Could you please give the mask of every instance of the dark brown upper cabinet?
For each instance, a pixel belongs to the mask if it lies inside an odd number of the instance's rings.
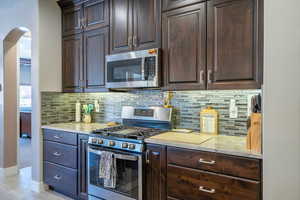
[[[197,3],[204,2],[207,0],[164,0],[163,3],[163,11],[166,11],[182,7],[194,4]]]
[[[63,35],[70,35],[80,33],[82,32],[82,18],[81,5],[77,5],[73,6],[68,6],[63,8],[65,9],[62,9],[62,27]]]
[[[196,89],[206,89],[206,4],[204,3],[194,5],[170,11],[163,14],[163,65],[166,89],[171,90]]]
[[[207,50],[208,54],[207,60],[208,74],[208,89],[253,89],[261,87],[262,73],[262,28],[262,1],[258,0],[212,0],[208,2],[208,46]]]
[[[74,4],[68,3],[59,3],[62,7],[63,35],[65,36],[80,33],[84,31],[88,31],[104,27],[109,25],[109,0],[91,0],[83,2],[78,0]]]
[[[63,91],[66,92],[82,92],[83,90],[82,85],[83,75],[82,68],[83,64],[82,55],[82,34],[78,34],[66,37],[63,38],[63,42],[62,46],[63,69],[62,73],[63,75]]]
[[[84,33],[84,70],[84,80],[85,82],[84,87],[86,92],[97,92],[105,87],[105,57],[108,53],[109,48],[108,43],[108,36],[109,28],[101,28],[103,29],[98,29]]]
[[[135,50],[139,50],[151,48],[156,48],[160,47],[161,23],[161,0],[111,0],[110,13],[110,53],[117,53],[130,51]]]

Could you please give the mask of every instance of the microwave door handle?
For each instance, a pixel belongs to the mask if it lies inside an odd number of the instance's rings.
[[[141,73],[142,79],[144,82],[145,78],[145,66],[146,68],[145,63],[145,57],[143,57],[142,60],[142,66]]]

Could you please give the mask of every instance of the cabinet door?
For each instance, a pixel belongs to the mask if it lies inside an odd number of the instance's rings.
[[[132,0],[111,0],[110,13],[110,46],[111,52],[109,53],[115,53],[128,51],[132,50],[132,17]]]
[[[146,199],[149,200],[165,200],[166,198],[166,148],[165,146],[157,145],[147,145],[147,156],[146,179]]]
[[[90,0],[85,3],[83,7],[84,7],[83,13],[85,22],[84,21],[85,31],[87,31],[103,27],[109,25],[109,1],[107,0]]]
[[[85,90],[87,92],[93,92],[100,91],[105,89],[105,57],[108,53],[108,28],[102,28],[104,29],[99,29],[87,32],[84,33],[84,68]]]
[[[66,92],[82,92],[82,38],[82,34],[75,34],[77,35],[70,36],[63,38],[63,70],[63,91]]]
[[[154,48],[158,48],[162,45],[160,44],[161,38],[161,0],[134,0],[134,24],[133,45],[135,50],[140,50]]]
[[[75,34],[82,32],[82,25],[81,21],[82,17],[82,12],[81,5],[78,5],[74,6],[62,7],[62,31],[64,36]]]
[[[165,11],[181,7],[193,4],[203,2],[207,0],[164,0],[163,3],[163,10]]]
[[[205,3],[195,5],[167,12],[163,14],[163,55],[164,60],[163,62],[165,86],[169,89],[205,89],[206,85],[206,78],[205,74],[206,68],[206,8]]]
[[[262,42],[261,34],[262,29],[261,24],[262,16],[260,16],[261,8],[260,3],[263,1],[257,0],[212,0],[208,2],[208,83],[208,89],[242,89],[261,88],[262,71],[262,59],[260,55],[262,55],[261,48]]]
[[[78,150],[78,195],[80,200],[86,200],[88,199],[87,184],[87,156],[88,140],[88,136],[86,135],[78,135],[78,145],[79,143]]]

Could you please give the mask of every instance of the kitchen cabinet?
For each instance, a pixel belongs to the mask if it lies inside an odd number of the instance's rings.
[[[104,27],[109,25],[109,0],[89,0],[87,1],[60,1],[59,3],[62,8],[62,24],[63,36],[71,35],[81,33],[84,31],[88,31]]]
[[[31,118],[32,116],[30,112],[20,112],[20,136],[21,138],[22,134],[27,134],[28,137],[31,137],[31,120],[32,122]]]
[[[207,10],[208,20],[207,26],[208,28],[207,54],[208,82],[208,89],[253,89],[261,87],[262,73],[262,29],[263,31],[262,22],[263,18],[262,13],[262,1],[258,0],[212,0],[208,2]]]
[[[161,22],[161,0],[111,0],[110,13],[110,53],[116,53],[153,48],[160,48]]]
[[[84,33],[83,45],[84,51],[84,56],[83,54],[84,62],[84,87],[84,92],[95,92],[100,91],[105,88],[105,57],[108,53],[109,49],[109,43],[108,38],[109,28],[101,28],[103,29],[98,29],[87,32]]]
[[[147,145],[146,160],[147,165],[146,168],[146,199],[149,200],[165,200],[166,198],[166,187],[165,189],[166,183],[166,151],[164,146],[158,145],[154,145],[150,144],[152,145]]]
[[[163,11],[166,11],[182,7],[198,3],[207,1],[205,0],[164,0],[163,3]]]
[[[88,186],[87,179],[87,163],[88,139],[88,135],[78,135],[78,195],[79,199],[83,200],[87,200],[88,199],[87,184]]]
[[[62,66],[63,82],[63,91],[66,92],[82,92],[83,90],[82,84],[83,74],[82,70],[83,68],[83,61],[82,48],[83,39],[82,34],[78,34],[66,37],[63,38],[62,51],[62,58],[63,62]]]
[[[193,89],[206,89],[206,3],[201,3],[199,4],[190,6],[163,13],[163,63],[165,87],[170,90]]]
[[[205,200],[209,199],[214,200],[261,200],[262,189],[261,180],[262,161],[258,159],[227,155],[220,153],[201,151],[161,145],[151,144],[147,144],[147,171],[146,175],[147,185],[147,200],[154,200],[164,199],[173,200],[177,199],[186,200]]]

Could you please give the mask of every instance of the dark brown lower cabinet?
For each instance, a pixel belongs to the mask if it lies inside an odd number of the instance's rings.
[[[147,171],[146,175],[147,187],[147,200],[235,200],[261,200],[262,189],[261,182],[261,168],[262,160],[255,159],[202,151],[190,150],[181,148],[169,147],[159,145],[147,144]]]
[[[157,145],[147,145],[146,160],[147,165],[146,170],[146,199],[149,200],[165,200],[166,198],[166,153],[165,146]]]
[[[88,139],[88,135],[78,135],[78,198],[81,200],[86,200],[88,199],[87,184],[87,157]]]

